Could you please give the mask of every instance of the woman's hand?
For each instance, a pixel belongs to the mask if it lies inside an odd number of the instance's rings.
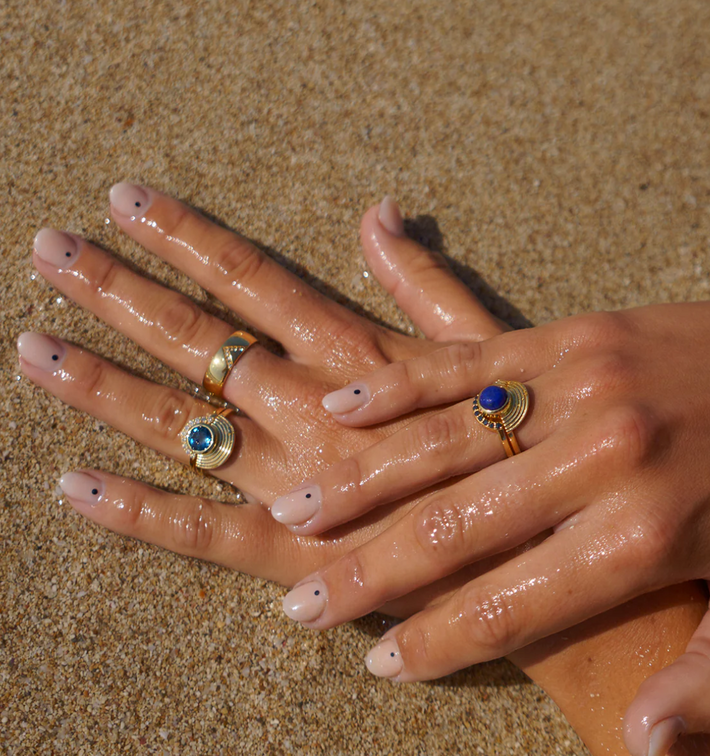
[[[472,581],[455,594],[391,630],[370,655],[371,670],[402,681],[436,678],[471,664],[498,657],[661,586],[710,575],[710,440],[710,303],[646,307],[624,312],[587,315],[466,345],[457,344],[425,356],[387,366],[328,396],[325,401],[341,423],[352,428],[382,422],[407,412],[463,400],[437,414],[417,419],[374,447],[322,472],[274,505],[274,513],[296,533],[313,533],[453,477],[453,484],[426,497],[381,535],[301,582],[293,594],[319,591],[306,625],[315,628],[330,628],[480,560],[510,549],[551,528],[555,531],[533,548]],[[532,409],[516,433],[524,452],[506,460],[499,436],[474,420],[469,397],[499,378],[526,382],[532,397]],[[320,506],[304,524],[287,515],[304,491]],[[362,404],[344,402],[358,389]]]
[[[259,345],[249,349],[232,372],[225,386],[225,396],[248,414],[231,418],[237,433],[237,446],[229,461],[215,475],[245,490],[252,499],[270,504],[276,495],[354,451],[365,448],[392,433],[402,422],[382,424],[378,429],[349,429],[335,422],[319,403],[323,394],[364,372],[437,348],[436,339],[484,338],[500,331],[500,326],[434,255],[404,235],[397,206],[388,200],[368,211],[361,224],[364,253],[374,273],[432,339],[410,338],[378,326],[327,299],[262,253],[246,240],[214,224],[182,203],[146,187],[119,185],[111,193],[113,218],[132,238],[186,273],[250,324],[282,344],[286,356],[279,357]],[[138,482],[95,470],[64,476],[63,485],[71,504],[90,519],[115,531],[183,553],[288,584],[378,533],[398,516],[400,504],[319,538],[300,538],[276,523],[261,504],[233,506],[205,499],[164,493]],[[200,383],[214,351],[234,329],[185,298],[130,271],[114,257],[76,236],[45,229],[37,236],[34,263],[41,274],[59,290],[196,383]],[[188,420],[212,409],[189,394],[143,380],[80,348],[51,336],[24,334],[19,343],[22,370],[33,382],[70,404],[110,424],[148,446],[183,462],[188,461],[177,435]],[[397,604],[397,613],[411,611],[464,577],[460,577]]]

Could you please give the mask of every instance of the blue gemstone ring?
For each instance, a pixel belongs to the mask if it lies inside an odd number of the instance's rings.
[[[183,448],[189,457],[191,467],[201,469],[214,469],[225,463],[230,456],[234,446],[235,436],[234,425],[227,419],[227,415],[232,412],[232,408],[224,408],[205,417],[198,417],[188,422],[180,433],[180,438]]]
[[[521,449],[515,436],[514,431],[524,420],[529,408],[529,392],[524,384],[514,381],[497,380],[494,384],[485,387],[473,400],[473,414],[477,421],[489,430],[498,432],[508,457],[520,453]]]

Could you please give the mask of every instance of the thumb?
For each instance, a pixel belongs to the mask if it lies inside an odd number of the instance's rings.
[[[685,653],[674,662],[644,681],[626,713],[624,721],[624,738],[627,748],[633,756],[665,756],[676,741],[687,733],[710,733],[710,612],[707,612],[688,645]]]

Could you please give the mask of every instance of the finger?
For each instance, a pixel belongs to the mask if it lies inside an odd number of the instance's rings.
[[[77,236],[45,228],[35,236],[34,263],[40,273],[62,292],[195,383],[201,385],[206,370],[214,354],[234,329],[227,323],[208,314],[185,296],[156,284],[126,268],[112,256]],[[304,368],[279,358],[256,344],[242,356],[236,369],[232,370],[224,386],[224,397],[269,430],[275,430],[283,420],[281,401],[290,402],[293,396],[304,392],[298,381],[305,381]]]
[[[192,208],[151,188],[122,183],[112,187],[110,197],[112,214],[118,225],[135,240],[185,273],[222,301],[248,323],[280,342],[293,356],[304,358],[325,353],[332,354],[340,339],[358,323],[362,328],[365,321],[322,295],[272,260],[246,239],[213,223]]]
[[[710,733],[710,612],[707,612],[688,645],[686,652],[671,664],[653,675],[643,683],[624,717],[624,740],[632,756],[663,756],[679,738],[692,733]]]
[[[599,432],[592,433],[586,423],[569,421],[553,437],[522,453],[486,468],[424,499],[386,531],[304,581],[304,585],[318,585],[320,603],[313,605],[304,624],[317,629],[327,628],[362,615],[385,603],[454,572],[466,565],[522,544],[546,529],[558,526],[589,503],[589,481],[624,470],[627,461],[622,451],[632,418],[627,422],[611,415],[601,419]],[[289,594],[284,605],[287,612],[294,599]]]
[[[366,662],[369,670],[374,674],[403,682],[438,678],[470,665],[500,657],[616,606],[653,587],[638,562],[638,551],[631,559],[627,550],[628,534],[612,530],[607,523],[604,528],[574,526],[558,532],[521,557],[510,561],[468,584],[448,599],[416,615],[387,633],[368,655]],[[621,572],[634,576],[632,581],[609,580],[608,576]]]
[[[18,346],[22,371],[34,383],[66,403],[103,421],[139,442],[185,464],[188,460],[179,438],[179,433],[188,421],[196,417],[211,414],[214,408],[178,390],[161,386],[126,373],[105,360],[56,338],[39,334],[27,333],[20,336]],[[274,466],[282,463],[280,446],[250,419],[231,415],[228,419],[235,427],[236,440],[233,453],[228,461],[213,472],[216,476],[242,486],[248,491],[260,496],[266,492],[262,473],[266,459]]]
[[[541,336],[534,329],[507,333],[489,341],[456,343],[425,355],[390,364],[324,397],[322,401],[324,407],[340,423],[357,427],[383,422],[423,408],[442,405],[470,397],[488,383],[500,378],[524,382],[530,380],[549,368],[550,356]]]
[[[272,516],[299,534],[313,534],[325,531],[337,524],[351,520],[374,508],[397,500],[455,476],[474,472],[506,457],[499,435],[477,421],[472,411],[471,402],[467,400],[441,411],[417,418],[396,433],[342,461],[336,463],[294,490],[276,500],[271,509]],[[532,448],[548,437],[565,413],[561,405],[575,395],[566,390],[568,386],[551,388],[549,382],[538,390],[536,380],[527,385],[535,403],[534,412],[515,432],[518,442],[525,448]]]
[[[364,255],[376,278],[395,299],[398,305],[429,338],[437,341],[484,340],[508,329],[482,305],[460,279],[454,275],[442,255],[424,247],[405,234],[403,220],[397,203],[391,197],[386,197],[380,204],[369,209],[363,218],[361,226],[361,237]]]
[[[320,630],[362,615],[385,603],[453,573],[466,565],[510,549],[529,540],[546,529],[558,527],[575,513],[577,521],[589,516],[590,480],[611,479],[628,471],[629,455],[642,453],[638,440],[638,419],[634,412],[613,407],[595,415],[593,429],[586,420],[588,413],[581,413],[580,419],[566,418],[554,435],[520,454],[495,464],[428,496],[386,531],[304,581],[310,585],[318,584],[320,602],[304,623]],[[291,596],[285,602],[287,613]]]
[[[132,537],[184,555],[214,562],[230,568],[289,585],[308,568],[319,564],[317,549],[303,548],[296,537],[277,525],[261,505],[231,505],[204,498],[177,495],[164,492],[133,480],[94,470],[67,473],[60,479],[60,485],[72,506],[85,517],[119,534]]]

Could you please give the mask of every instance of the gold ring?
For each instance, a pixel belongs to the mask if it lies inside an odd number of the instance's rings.
[[[494,384],[486,387],[473,399],[473,412],[476,420],[490,430],[498,432],[507,456],[510,457],[521,452],[514,430],[522,423],[529,409],[529,392],[524,384],[514,381],[497,380]]]
[[[223,392],[224,386],[230,372],[249,347],[258,342],[256,338],[243,331],[236,331],[221,346],[213,357],[203,379],[203,387],[210,394],[221,399]]]
[[[223,408],[209,415],[196,418],[187,423],[179,434],[182,445],[190,460],[190,466],[194,469],[213,469],[225,463],[233,451],[235,436],[234,426],[226,417],[232,412],[232,408]]]

